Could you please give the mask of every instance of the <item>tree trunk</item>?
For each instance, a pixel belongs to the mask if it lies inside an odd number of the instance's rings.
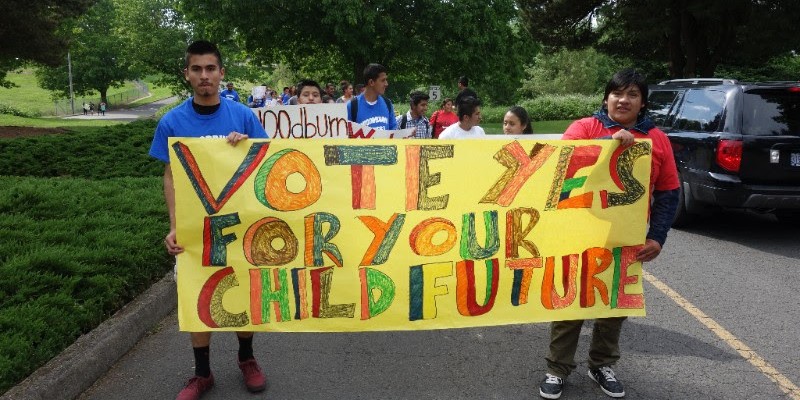
[[[674,79],[683,77],[683,70],[685,66],[685,60],[681,45],[681,25],[683,9],[684,4],[682,0],[672,0],[670,7],[670,26],[668,37],[669,63],[669,71],[670,77]]]
[[[106,87],[107,88],[102,88],[99,90],[101,99],[101,102],[108,104],[107,97],[107,92],[108,88]]]
[[[682,76],[686,78],[692,78],[696,77],[698,54],[697,41],[697,22],[693,15],[684,9],[681,10],[682,19],[681,28],[682,32],[681,36],[681,40],[684,46],[685,52],[686,64],[682,73]]]
[[[366,84],[363,80],[364,80],[363,76],[364,70],[369,63],[361,57],[356,57],[353,63],[353,73],[354,79],[352,82],[354,86],[359,83]],[[358,95],[359,93],[354,92],[354,95]]]

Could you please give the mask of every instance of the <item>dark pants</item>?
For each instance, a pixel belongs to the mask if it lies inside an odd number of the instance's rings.
[[[546,358],[549,373],[558,377],[565,378],[576,368],[575,355],[581,330],[584,320],[573,320],[571,321],[557,321],[552,323],[551,330],[550,353]],[[594,369],[614,364],[620,358],[619,345],[619,340],[622,324],[627,317],[595,319],[589,353],[588,365],[590,369]]]

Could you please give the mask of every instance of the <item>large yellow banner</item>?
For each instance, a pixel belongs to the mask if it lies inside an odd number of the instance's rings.
[[[354,331],[436,329],[620,316],[645,315],[640,263],[634,257],[645,239],[648,208],[651,143],[645,140],[623,149],[615,141],[503,140],[249,140],[232,147],[223,140],[174,138],[169,140],[176,196],[177,238],[186,251],[178,256],[179,321],[181,330]]]

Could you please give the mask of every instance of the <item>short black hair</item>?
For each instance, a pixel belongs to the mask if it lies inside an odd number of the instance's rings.
[[[343,93],[351,84],[346,80],[342,80],[340,83],[340,89]]]
[[[208,41],[203,40],[199,40],[191,43],[187,48],[185,55],[184,68],[188,68],[189,64],[189,58],[194,55],[202,55],[211,54],[215,55],[218,61],[217,64],[219,68],[223,67],[222,57],[220,52],[216,45]]]
[[[526,110],[526,109],[520,106],[512,106],[508,111],[515,115],[519,119],[521,124],[525,125],[525,129],[523,129],[523,134],[533,134],[532,126],[529,115]]]
[[[296,88],[296,93],[298,97],[302,91],[303,88],[307,86],[312,86],[317,88],[320,94],[320,96],[323,92],[320,86],[316,81],[308,79],[304,79],[297,83]]]
[[[469,81],[467,77],[465,76],[461,76],[460,78],[459,76],[458,83],[459,83],[466,87],[469,85]]]
[[[428,101],[430,97],[429,96],[429,95],[423,92],[419,91],[415,91],[409,94],[409,96],[411,105],[413,106],[417,106],[421,101]]]
[[[370,80],[377,80],[381,73],[388,73],[385,67],[379,64],[375,63],[371,63],[366,66],[363,72],[364,84],[368,84]]]
[[[481,106],[480,100],[472,96],[464,97],[458,105],[457,114],[460,122],[464,116],[470,116],[474,113],[477,108]]]
[[[647,109],[648,87],[645,76],[644,76],[634,69],[628,68],[616,72],[608,82],[605,89],[602,108],[606,108],[605,102],[608,100],[609,94],[613,91],[627,88],[631,86],[636,86],[640,91],[642,98],[642,108],[639,114],[640,117],[646,114]]]

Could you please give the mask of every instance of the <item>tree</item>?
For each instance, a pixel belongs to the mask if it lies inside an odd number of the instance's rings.
[[[107,92],[109,88],[121,86],[125,81],[134,77],[123,56],[122,48],[123,44],[113,35],[115,16],[115,8],[112,0],[100,0],[91,7],[86,14],[75,20],[70,32],[73,39],[70,46],[72,62],[72,77],[74,92],[80,94],[86,94],[94,89],[100,93],[101,101],[107,102]],[[44,67],[39,69],[37,76],[42,87],[48,89],[65,96],[69,96],[68,75],[68,68],[66,64],[55,67]]]
[[[183,72],[185,51],[191,36],[191,25],[187,23],[184,16],[178,9],[178,0],[114,0],[117,15],[114,31],[123,50],[123,55],[136,75],[154,74],[158,76],[154,83],[171,88],[175,94],[187,93],[190,89],[184,78]]]
[[[437,0],[396,1],[392,0],[277,0],[273,1],[241,0],[233,2],[221,0],[183,0],[183,10],[195,24],[197,32],[220,43],[240,36],[251,59],[276,64],[284,62],[294,69],[306,71],[327,69],[330,75],[323,78],[336,82],[342,78],[358,82],[366,65],[373,62],[384,64],[390,70],[390,81],[399,78],[415,80],[419,84],[448,82],[454,86],[458,75],[468,75],[477,86],[498,97],[513,95],[523,74],[523,63],[535,54],[535,46],[514,25],[516,13],[513,0],[463,0],[456,2]]]
[[[774,56],[786,53],[800,46],[800,40],[793,30],[800,17],[800,10],[793,0],[654,0],[632,1],[598,0],[517,0],[525,26],[534,38],[547,45],[574,48],[593,46],[607,53],[644,61],[655,60],[668,63],[670,77],[712,76],[719,63],[746,66],[757,65]]]
[[[57,34],[60,26],[65,22],[80,15],[88,9],[96,0],[4,0],[3,10],[0,14],[0,68],[0,86],[8,87],[12,84],[5,80],[6,73],[26,60],[50,65],[57,65],[64,62],[67,48],[67,39]]]
[[[536,56],[532,65],[526,69],[527,79],[523,80],[521,90],[525,95],[537,96],[551,94],[579,94],[590,95],[601,93],[610,76],[619,69],[625,66],[625,60],[614,58],[598,52],[592,48],[578,50],[561,50],[554,53],[541,53]]]

